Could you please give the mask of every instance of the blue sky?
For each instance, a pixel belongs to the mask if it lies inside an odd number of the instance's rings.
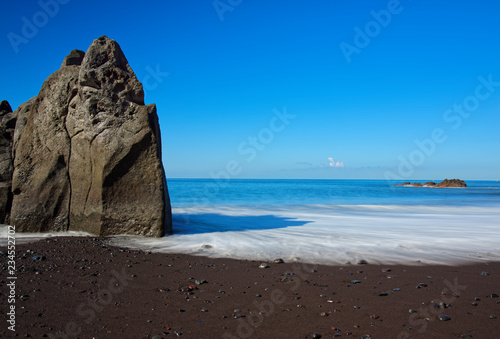
[[[316,1],[280,0],[273,1],[225,0],[194,1],[180,0],[155,1],[143,0],[138,5],[115,1],[42,0],[9,2],[3,5],[0,39],[1,100],[9,100],[13,108],[37,94],[44,80],[59,67],[64,57],[74,48],[86,50],[93,39],[105,34],[119,43],[135,73],[144,84],[147,103],[156,103],[161,124],[164,164],[168,177],[295,178],[392,178],[399,180],[459,178],[466,179],[500,179],[500,45],[499,2],[483,0],[471,2],[414,0],[388,1],[320,0]]]

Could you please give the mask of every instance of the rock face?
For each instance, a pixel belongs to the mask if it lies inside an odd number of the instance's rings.
[[[396,184],[396,186],[403,186],[424,187],[437,187],[441,188],[448,187],[467,187],[466,183],[462,180],[458,179],[446,179],[441,182],[437,183],[430,181],[423,184],[416,182],[418,183],[413,183],[407,182],[399,184]]]
[[[20,231],[32,232],[78,230],[100,235],[133,234],[158,237],[171,232],[171,211],[166,181],[161,158],[161,145],[159,124],[155,104],[144,105],[144,91],[117,42],[103,36],[93,42],[86,53],[74,49],[64,60],[62,66],[45,81],[37,97],[20,106],[17,112],[18,121],[13,138],[14,170],[12,181],[13,198],[10,221]]]
[[[1,101],[0,104],[0,224],[9,222],[10,210],[12,202],[12,189],[11,191],[12,181],[13,166],[12,151],[14,133],[16,122],[16,117],[7,101]]]

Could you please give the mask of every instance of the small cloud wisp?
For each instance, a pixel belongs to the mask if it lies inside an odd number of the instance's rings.
[[[337,168],[344,168],[344,163],[340,161],[336,161],[331,157],[328,158],[328,159],[330,163],[329,164],[330,167]]]

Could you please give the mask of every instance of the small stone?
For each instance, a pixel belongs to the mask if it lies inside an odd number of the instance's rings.
[[[392,279],[397,277],[397,275],[388,275],[386,276],[388,279]]]
[[[443,314],[440,314],[438,317],[439,320],[442,321],[447,321],[451,320],[451,317],[447,315]]]
[[[181,308],[179,308],[179,312],[181,313],[186,312],[186,310]]]
[[[497,298],[500,296],[498,295],[499,294],[494,293],[490,294],[490,297],[493,298]]]
[[[176,330],[176,331],[173,332],[178,336],[181,336],[182,334],[182,333]]]
[[[360,309],[360,306],[356,305],[354,305],[355,310],[356,309]]]
[[[322,312],[321,311],[320,316],[325,317],[327,317],[329,314],[326,312]]]
[[[261,294],[257,294],[254,296],[258,297],[262,297],[262,295]]]
[[[34,261],[38,261],[36,260],[41,261],[42,261],[46,259],[45,256],[33,256],[32,259]]]
[[[474,306],[478,306],[478,303],[474,301],[475,302],[472,302],[473,307]]]
[[[208,312],[208,309],[204,308],[203,309],[202,307],[201,312]]]
[[[425,283],[420,283],[415,287],[418,289],[423,288],[429,286]]]
[[[280,264],[284,263],[284,260],[280,258],[276,259],[272,262],[276,264]]]
[[[479,297],[475,297],[474,300],[476,301],[480,301],[480,298]]]
[[[234,313],[238,313],[241,312],[241,309],[234,309],[233,311]]]
[[[201,285],[207,283],[207,281],[205,280],[196,280],[195,283],[197,285]]]
[[[353,284],[358,284],[362,282],[359,280],[351,280],[352,285]]]
[[[417,310],[413,309],[409,309],[409,313],[417,313]]]
[[[152,320],[147,320],[148,323],[152,323]]]
[[[312,338],[315,339],[320,339],[322,337],[321,334],[320,334],[316,332],[314,334],[313,332]]]
[[[490,317],[490,319],[495,319],[498,317],[494,314],[492,314],[488,317]]]
[[[379,319],[379,316],[376,314],[374,314],[370,316],[370,318],[375,319]]]
[[[484,271],[480,273],[482,274],[480,275],[486,276],[490,275],[489,272],[485,271]]]
[[[226,293],[225,290],[220,289],[218,292],[221,293],[225,294]]]
[[[386,292],[379,292],[378,296],[387,296],[390,295]]]
[[[261,263],[259,266],[259,268],[266,269],[264,268],[269,268],[270,266],[266,263]]]
[[[391,272],[391,268],[382,268],[382,272],[386,273]]]
[[[358,264],[361,265],[367,265],[368,264],[367,260],[363,259],[362,259],[358,261]]]

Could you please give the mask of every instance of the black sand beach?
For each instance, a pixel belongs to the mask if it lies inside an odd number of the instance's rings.
[[[7,258],[3,253],[0,286],[3,324],[0,330],[0,337],[65,338],[312,338],[350,337],[355,338],[493,338],[498,336],[500,325],[500,263],[481,263],[452,266],[382,266],[369,264],[346,266],[321,266],[299,263],[267,263],[269,268],[259,268],[262,262],[153,253],[108,246],[106,238],[80,238],[52,238],[17,246],[15,332],[8,330],[8,300]]]

